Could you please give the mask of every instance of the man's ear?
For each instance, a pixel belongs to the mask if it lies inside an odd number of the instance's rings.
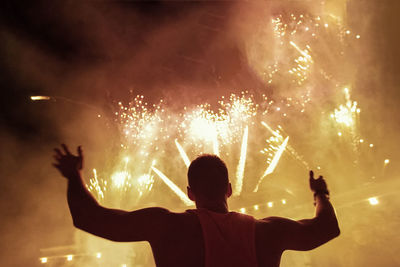
[[[227,194],[225,195],[229,198],[232,194],[232,187],[230,182],[228,185]]]
[[[195,197],[194,194],[189,186],[187,186],[187,193],[190,200],[195,201]]]

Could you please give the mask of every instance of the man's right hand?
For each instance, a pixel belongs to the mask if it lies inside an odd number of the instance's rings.
[[[316,192],[328,192],[326,181],[324,180],[322,176],[318,176],[320,177],[316,179],[315,180],[313,171],[311,170],[309,174],[310,174],[310,180],[309,178],[310,187],[311,191]]]

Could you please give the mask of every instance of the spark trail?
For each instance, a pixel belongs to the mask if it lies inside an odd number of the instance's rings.
[[[175,143],[178,150],[187,168],[189,167],[190,163],[190,161],[186,153],[182,147],[177,140],[178,139],[175,139]]]
[[[163,181],[182,201],[185,205],[190,206],[194,205],[193,201],[191,201],[183,191],[174,183],[165,175],[159,170],[157,168],[153,167],[152,168],[152,169]]]
[[[246,126],[243,136],[241,148],[241,153],[239,162],[237,167],[236,176],[236,181],[234,195],[237,196],[241,194],[243,185],[244,172],[246,160],[247,151],[248,135],[248,126]]]
[[[260,178],[256,187],[253,192],[257,192],[259,188],[259,186],[265,177],[270,174],[274,171],[281,157],[283,152],[284,152],[287,145],[288,144],[289,136],[283,141],[283,142],[275,154],[274,158],[273,159],[266,170],[261,178]]]

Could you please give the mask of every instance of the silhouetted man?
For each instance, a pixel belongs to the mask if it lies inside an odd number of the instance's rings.
[[[259,220],[247,215],[228,211],[227,198],[231,196],[232,189],[228,179],[228,171],[223,161],[215,155],[203,155],[195,159],[191,164],[188,170],[188,179],[189,185],[187,189],[189,198],[195,202],[197,209],[189,210],[182,213],[174,213],[162,208],[148,208],[129,212],[121,210],[111,209],[100,206],[87,189],[81,176],[83,157],[82,150],[78,146],[78,156],[72,155],[66,146],[62,144],[62,150],[55,148],[57,163],[53,165],[68,179],[68,187],[67,198],[74,226],[84,231],[110,240],[123,242],[136,241],[146,241],[150,243],[157,266],[176,267],[182,266],[203,267],[228,267],[279,266],[282,253],[286,250],[311,250],[338,236],[340,232],[334,210],[329,201],[329,194],[325,181],[321,176],[316,180],[310,170],[310,188],[314,192],[316,211],[316,216],[311,219],[295,221],[289,219],[276,217],[269,217]]]

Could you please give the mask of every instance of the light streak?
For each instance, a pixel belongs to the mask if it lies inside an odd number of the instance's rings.
[[[73,255],[67,255],[67,261],[72,261],[73,259]]]
[[[43,257],[41,258],[40,259],[41,263],[47,263],[48,262],[48,258],[47,257]]]
[[[246,160],[247,151],[248,135],[248,127],[247,125],[244,131],[242,140],[241,151],[239,162],[237,166],[236,175],[236,182],[235,186],[234,195],[236,196],[240,195],[242,191],[243,183],[244,172]]]
[[[33,101],[50,100],[52,98],[49,96],[30,96],[30,99]]]
[[[184,162],[187,168],[189,167],[191,162],[190,161],[186,153],[182,147],[177,140],[178,139],[175,139],[175,143],[178,150],[180,154],[180,155]]]
[[[289,137],[289,135],[283,142],[275,154],[275,155],[268,167],[261,178],[260,178],[256,187],[253,192],[257,192],[262,181],[266,176],[272,173],[275,169],[279,161],[281,156],[285,149],[288,143]]]
[[[152,168],[152,169],[163,181],[182,201],[185,205],[190,206],[194,205],[194,202],[190,200],[184,192],[174,183],[165,175],[159,170],[157,168],[153,167]]]

